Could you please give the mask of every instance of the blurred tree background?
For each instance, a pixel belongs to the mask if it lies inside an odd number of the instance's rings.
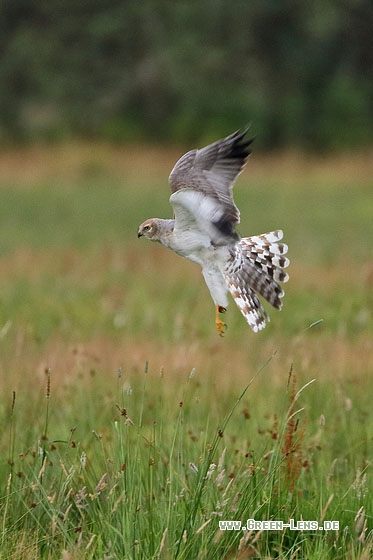
[[[372,142],[373,100],[373,4],[371,0],[316,0],[310,2],[295,0],[193,0],[176,2],[168,0],[3,0],[1,6],[0,114],[0,141],[7,143],[41,140],[56,141],[73,137],[101,138],[117,141],[139,141],[188,142],[206,140],[229,132],[251,122],[260,143],[265,149],[298,146],[303,149],[324,150],[359,148]]]

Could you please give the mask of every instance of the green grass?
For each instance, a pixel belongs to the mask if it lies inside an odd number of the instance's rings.
[[[215,332],[214,310],[198,267],[136,237],[137,225],[151,215],[170,216],[166,178],[173,161],[152,153],[146,166],[133,168],[140,155],[122,163],[116,151],[93,149],[91,157],[74,147],[73,154],[46,149],[43,155],[24,153],[12,173],[0,177],[0,370],[1,376],[0,559],[137,559],[349,558],[370,558],[372,551],[372,372],[372,264],[369,241],[373,236],[370,173],[339,172],[343,161],[294,169],[276,158],[245,172],[237,186],[236,200],[241,211],[240,233],[249,234],[283,227],[292,263],[282,313],[270,310],[271,323],[260,335],[251,333],[232,303],[227,312],[228,331],[222,340]],[[339,521],[340,530],[219,531],[219,520],[245,521],[251,519]]]
[[[54,373],[49,390],[47,378],[43,384],[44,397],[33,387],[37,402],[27,404],[21,392],[21,402],[9,402],[7,416],[10,465],[3,465],[2,527],[1,558],[59,558],[63,549],[74,558],[100,558],[110,555],[115,558],[236,558],[240,555],[314,557],[318,553],[327,558],[358,557],[369,539],[358,542],[363,530],[356,517],[361,507],[360,517],[370,523],[369,465],[364,444],[367,432],[356,441],[341,418],[346,414],[345,403],[334,405],[333,416],[329,417],[327,407],[323,404],[324,418],[313,419],[310,410],[318,396],[314,382],[296,394],[298,388],[292,379],[277,391],[276,408],[266,409],[264,393],[259,391],[263,370],[238,395],[232,390],[224,395],[223,404],[205,408],[211,397],[212,378],[202,378],[194,372],[178,381],[147,367],[134,378],[113,372],[104,378],[101,371],[82,371],[54,395]],[[283,520],[339,520],[342,529],[321,534],[317,531],[287,531],[262,533],[235,531],[219,531],[218,520],[245,520],[249,518]],[[336,451],[329,443],[343,429],[343,448]],[[364,422],[352,413],[350,420],[363,427]],[[25,414],[34,424],[25,426]]]

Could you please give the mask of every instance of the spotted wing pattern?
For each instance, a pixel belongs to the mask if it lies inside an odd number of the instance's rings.
[[[279,282],[287,282],[289,276],[283,269],[289,265],[289,259],[284,256],[287,252],[287,245],[279,242],[283,236],[281,229],[263,235],[243,238],[230,250],[231,257],[226,266],[224,276],[229,290],[241,312],[254,332],[262,330],[269,318],[257,295],[261,296],[277,309],[281,309],[284,292]]]

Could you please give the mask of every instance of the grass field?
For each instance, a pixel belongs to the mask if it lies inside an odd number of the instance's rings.
[[[216,334],[213,305],[198,267],[136,236],[138,224],[150,216],[171,217],[167,179],[169,171],[183,149],[173,151],[128,149],[103,145],[80,144],[0,152],[0,370],[1,376],[0,559],[208,559],[284,558],[299,559],[369,559],[373,550],[373,319],[373,258],[373,154],[351,154],[327,159],[290,154],[252,157],[234,191],[241,214],[240,234],[249,235],[283,227],[291,261],[283,311],[268,310],[272,321],[262,334],[253,334],[232,302],[224,319],[229,326],[223,339]],[[244,527],[248,519],[294,521],[297,529],[268,530],[220,530],[219,521],[241,521]],[[318,530],[325,521],[339,522],[339,529]],[[318,525],[302,529],[300,522],[315,520]]]

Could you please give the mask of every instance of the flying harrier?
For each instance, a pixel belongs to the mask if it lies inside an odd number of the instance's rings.
[[[257,293],[277,309],[281,309],[284,292],[279,283],[288,281],[288,275],[283,269],[289,265],[289,261],[285,256],[288,246],[280,242],[284,233],[279,230],[257,236],[240,238],[235,228],[240,220],[240,213],[234,202],[232,192],[235,180],[244,167],[251,152],[252,139],[245,139],[247,129],[232,134],[202,149],[189,151],[178,160],[169,177],[172,193],[170,201],[174,211],[174,219],[149,218],[139,226],[138,235],[161,243],[183,257],[199,264],[202,268],[202,273],[216,307],[216,324],[219,335],[223,335],[226,326],[218,314],[225,312],[228,305],[227,292],[231,293],[239,309],[254,332],[262,330],[269,318],[260,301]]]

